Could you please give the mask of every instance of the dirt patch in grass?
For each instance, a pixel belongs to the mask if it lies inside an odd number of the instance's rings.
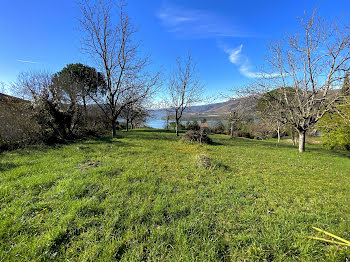
[[[100,166],[102,164],[98,161],[86,161],[88,162],[81,163],[79,168],[82,170],[87,170],[92,168],[96,168]]]

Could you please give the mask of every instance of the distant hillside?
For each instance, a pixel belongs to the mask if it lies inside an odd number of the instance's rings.
[[[13,102],[17,103],[28,102],[27,100],[23,100],[23,99],[8,95],[1,93],[0,94],[0,103],[7,103],[12,102],[13,104]]]
[[[27,105],[28,105],[29,101],[28,101],[15,97],[0,93],[0,150],[3,142],[9,143],[8,142],[14,143],[27,140],[33,138],[33,134],[37,126],[36,122],[32,118],[32,114]]]
[[[209,120],[210,119],[221,119],[227,116],[230,112],[243,110],[249,113],[249,112],[253,113],[255,110],[255,100],[252,98],[237,98],[224,102],[208,104],[204,105],[194,106],[187,108],[184,113],[183,120],[190,120],[194,118],[199,119],[205,118]],[[0,93],[0,107],[7,106],[19,103],[25,103],[30,102],[16,97],[15,97]],[[157,118],[164,117],[166,112],[162,109],[158,110],[150,110],[151,115]],[[4,112],[14,111],[13,114],[18,110],[11,110],[8,108],[2,108]],[[95,105],[90,105],[89,108],[92,109],[98,107]],[[0,118],[1,120],[1,113]]]
[[[213,119],[212,120],[225,118],[230,112],[235,111],[241,111],[243,110],[249,113],[253,113],[255,110],[255,103],[256,103],[254,98],[239,98],[237,99],[233,99],[225,102],[209,104],[189,107],[189,108],[185,110],[184,115],[182,119],[185,120],[190,120],[194,118],[199,119],[205,118],[209,120],[209,119]],[[152,110],[150,114],[157,116],[165,116],[165,112],[162,108],[161,110]]]
[[[230,112],[235,111],[243,111],[247,114],[253,114],[256,110],[256,99],[253,97],[247,97],[243,98],[232,99],[225,102],[194,106],[190,107],[185,110],[182,120],[190,120],[197,119],[199,120],[205,118],[208,120],[216,120],[225,118]],[[151,114],[158,117],[164,117],[166,114],[163,108],[160,110],[151,110]],[[336,89],[334,90],[329,90],[328,96],[333,96],[337,94],[341,89]]]

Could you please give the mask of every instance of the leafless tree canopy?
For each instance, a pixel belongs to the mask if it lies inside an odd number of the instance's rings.
[[[57,90],[54,89],[52,83],[52,74],[45,72],[33,72],[29,71],[27,72],[23,72],[19,74],[16,82],[12,86],[13,92],[22,98],[27,100],[34,101],[39,99],[39,98],[44,96],[48,98],[53,98],[53,96],[59,95]]]
[[[131,91],[133,90],[129,90],[129,92],[125,93],[123,97],[126,105],[122,110],[120,114],[120,115],[126,122],[126,131],[128,131],[130,125],[132,129],[133,128],[134,128],[145,122],[147,117],[150,115],[147,111],[147,106],[149,109],[150,105],[149,96],[141,98],[136,101],[129,103],[126,101],[132,101],[135,96],[137,96],[138,95]]]
[[[7,87],[5,83],[4,82],[0,82],[0,93],[6,93],[7,89]]]
[[[111,122],[113,127],[113,136],[116,136],[116,121],[124,107],[139,100],[151,94],[159,81],[159,73],[151,75],[145,70],[150,63],[149,57],[141,55],[139,51],[140,45],[135,41],[134,36],[136,31],[129,18],[125,10],[126,5],[124,1],[102,0],[83,0],[80,4],[82,15],[80,21],[82,30],[84,34],[83,45],[83,50],[88,53],[95,59],[96,63],[104,73],[107,83],[106,91],[100,96],[101,100],[94,98]],[[124,94],[131,92],[135,95],[126,100]]]
[[[280,111],[277,115],[282,112],[286,118],[287,122],[296,128],[299,133],[299,152],[305,151],[305,132],[311,128],[321,119],[323,115],[331,110],[335,110],[335,106],[338,101],[342,99],[342,95],[338,90],[341,86],[346,72],[349,69],[350,47],[348,28],[343,26],[339,23],[329,23],[317,15],[316,10],[311,15],[300,19],[300,31],[293,35],[287,35],[284,39],[270,44],[270,54],[267,59],[267,63],[269,69],[251,90],[255,90],[255,95],[262,97],[269,91],[276,89],[280,90],[273,98],[273,105],[270,110]]]
[[[14,89],[16,89],[18,93],[22,93],[22,97],[32,102],[29,111],[32,111],[37,122],[42,128],[44,133],[47,128],[49,128],[54,132],[59,139],[70,139],[74,138],[76,133],[81,116],[81,109],[78,103],[78,96],[74,88],[71,89],[62,87],[61,83],[53,81],[52,75],[44,72],[26,72],[19,75],[16,83],[13,84]]]
[[[189,52],[186,57],[183,59],[179,57],[177,59],[177,66],[170,78],[167,91],[168,95],[168,103],[170,107],[175,114],[176,128],[176,133],[178,136],[178,130],[179,122],[184,112],[187,108],[195,103],[202,101],[203,90],[203,86],[200,82],[197,76],[196,64],[193,60],[192,56]]]

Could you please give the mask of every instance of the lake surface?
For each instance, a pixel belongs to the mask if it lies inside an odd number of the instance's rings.
[[[157,112],[152,112],[152,117],[149,117],[146,122],[145,124],[146,126],[158,129],[162,129],[166,128],[166,120],[163,120],[162,117],[166,116],[166,115],[165,111],[155,111]]]
[[[152,117],[148,118],[145,124],[146,126],[158,129],[165,129],[166,127],[166,120],[164,120],[161,118],[166,116],[166,114],[167,113],[158,111],[155,113],[153,113]],[[215,126],[215,124],[219,121],[215,120],[207,120],[208,125],[211,126]],[[189,121],[181,121],[182,124],[185,124]],[[222,121],[225,125],[227,120],[226,120],[225,120]],[[173,122],[171,121],[170,121],[168,122]]]
[[[166,121],[161,119],[162,118],[148,118],[145,124],[146,126],[158,129],[162,129],[166,128]]]

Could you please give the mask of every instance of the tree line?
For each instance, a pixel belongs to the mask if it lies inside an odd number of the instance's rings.
[[[84,0],[79,3],[81,14],[79,19],[82,36],[82,51],[95,61],[95,68],[80,63],[70,64],[65,67],[59,72],[53,74],[45,72],[24,72],[19,75],[17,81],[12,84],[12,89],[17,91],[19,95],[31,103],[26,103],[27,108],[31,113],[31,118],[26,120],[33,124],[29,128],[35,129],[35,134],[46,138],[51,137],[55,140],[71,140],[87,133],[93,133],[110,129],[114,138],[117,133],[119,117],[125,119],[125,129],[136,127],[143,122],[149,116],[148,109],[152,103],[152,99],[159,91],[163,81],[161,71],[153,72],[149,69],[152,64],[149,56],[142,53],[141,45],[136,39],[136,30],[125,10],[127,3],[123,1],[101,0]],[[195,70],[194,63],[190,54],[183,59],[178,58],[177,67],[168,83],[172,90],[179,90],[172,94],[173,102],[182,100],[179,111],[181,117],[183,110],[195,101],[194,96],[197,85],[192,87]]]
[[[174,115],[176,135],[178,135],[182,116],[189,106],[203,101],[204,86],[199,79],[196,64],[190,53],[177,59],[173,72],[164,80],[161,71],[152,72],[150,55],[143,55],[140,44],[136,39],[137,32],[126,10],[126,2],[107,0],[82,0],[79,4],[81,12],[80,27],[82,34],[82,51],[90,56],[95,63],[95,68],[78,63],[70,64],[55,74],[29,72],[20,74],[17,81],[13,86],[18,90],[30,101],[37,122],[44,131],[49,130],[61,139],[74,139],[81,130],[86,130],[92,126],[98,129],[110,128],[112,136],[116,136],[118,127],[118,118],[125,118],[127,129],[145,120],[150,103],[163,86],[165,97],[162,102],[169,118],[170,113]],[[340,92],[341,87],[348,85],[344,81],[348,79],[350,51],[349,27],[339,22],[329,22],[317,15],[317,9],[312,14],[299,19],[299,30],[294,34],[288,34],[280,40],[271,41],[266,62],[258,78],[245,89],[239,93],[247,98],[256,100],[257,119],[275,130],[279,141],[282,128],[289,128],[293,134],[298,133],[299,151],[304,153],[306,133],[318,126],[327,134],[334,134],[337,125],[328,123],[340,123],[347,128],[349,119],[348,108],[349,99],[348,92]],[[232,111],[227,120],[230,124],[230,135],[234,134],[245,113],[244,109]],[[258,131],[265,131],[261,124]],[[94,110],[94,119],[89,115]]]

